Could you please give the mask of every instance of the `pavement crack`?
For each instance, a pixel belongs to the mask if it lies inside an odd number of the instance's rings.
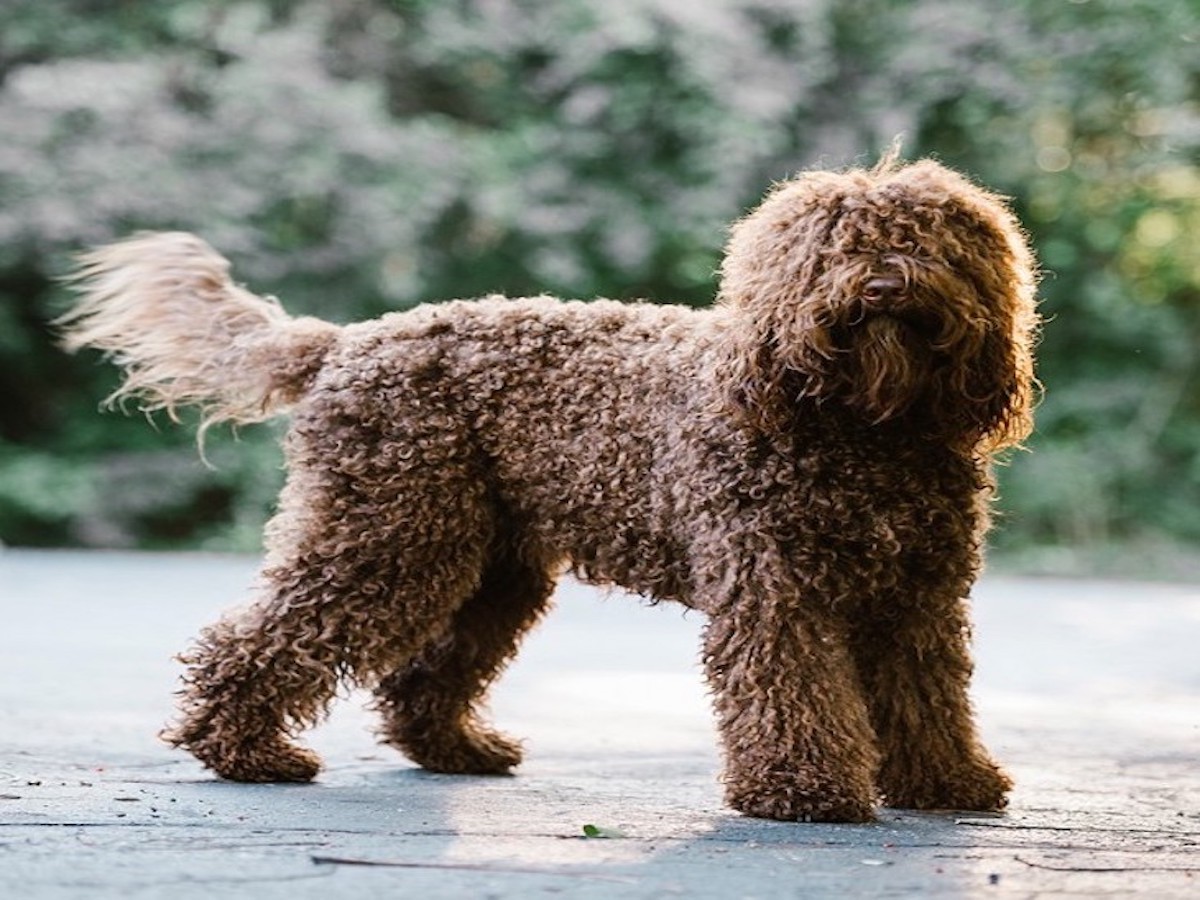
[[[1128,873],[1167,872],[1192,873],[1200,872],[1200,867],[1188,866],[1094,866],[1056,865],[1032,861],[1019,856],[1013,856],[1014,860],[1031,868],[1054,871],[1084,873]]]

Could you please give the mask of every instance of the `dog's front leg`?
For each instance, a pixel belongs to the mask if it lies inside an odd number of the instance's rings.
[[[943,598],[927,593],[919,604],[889,604],[893,611],[887,618],[862,622],[854,638],[854,647],[883,756],[878,783],[888,805],[902,808],[990,810],[1003,809],[1012,781],[994,762],[978,740],[968,694],[972,663],[969,653],[969,626],[965,602],[952,593]]]
[[[878,754],[858,676],[842,629],[834,616],[769,590],[757,593],[749,587],[708,607],[710,618],[705,635],[705,662],[725,751],[725,792],[728,805],[748,815],[781,820],[860,822],[872,820]]]

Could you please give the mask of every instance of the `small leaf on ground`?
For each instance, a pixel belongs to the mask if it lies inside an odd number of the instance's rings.
[[[618,829],[590,824],[584,824],[582,828],[584,836],[588,838],[623,838],[627,836]]]

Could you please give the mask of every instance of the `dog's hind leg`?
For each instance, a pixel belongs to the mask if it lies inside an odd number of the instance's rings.
[[[443,481],[435,485],[417,478],[379,480],[368,471],[351,477],[294,469],[281,498],[281,511],[268,529],[270,550],[263,578],[265,596],[246,612],[225,619],[206,631],[188,656],[181,722],[163,735],[169,742],[186,748],[221,776],[237,781],[301,781],[313,778],[321,764],[315,754],[290,742],[295,733],[321,719],[341,683],[371,684],[402,665],[449,626],[456,608],[478,589],[487,547],[491,539],[489,514],[469,479]]]
[[[318,604],[306,606],[302,595],[278,592],[241,613],[228,616],[205,630],[190,651],[179,657],[188,667],[181,696],[182,716],[162,734],[163,739],[190,752],[220,776],[237,781],[307,781],[314,777],[321,766],[316,754],[288,740],[298,730],[319,720],[338,687],[338,659],[328,646],[305,642],[305,636],[320,630]]]
[[[424,648],[414,660],[384,678],[376,690],[376,709],[384,716],[380,737],[429,771],[467,774],[498,774],[507,772],[521,761],[521,745],[481,722],[480,709],[490,685],[515,653],[522,637],[538,621],[547,605],[555,584],[544,568],[523,560],[510,547],[493,552],[478,591],[457,610],[450,631]]]

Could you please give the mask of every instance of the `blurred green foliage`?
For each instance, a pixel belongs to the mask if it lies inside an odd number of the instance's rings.
[[[1119,544],[1193,546],[1200,542],[1200,3],[1196,0],[655,0],[373,0],[111,3],[88,0],[7,0],[0,16],[0,542],[40,545],[253,547],[280,477],[274,425],[218,439],[204,468],[188,431],[95,411],[116,378],[111,367],[56,351],[49,322],[67,301],[55,279],[69,270],[71,253],[140,228],[198,231],[233,259],[240,278],[297,310],[345,322],[424,301],[494,292],[631,297],[696,304],[708,303],[725,230],[772,182],[802,168],[867,162],[901,133],[906,156],[933,154],[1013,197],[1046,266],[1041,374],[1047,389],[1036,436],[1004,471],[1002,548],[1041,555]]]

